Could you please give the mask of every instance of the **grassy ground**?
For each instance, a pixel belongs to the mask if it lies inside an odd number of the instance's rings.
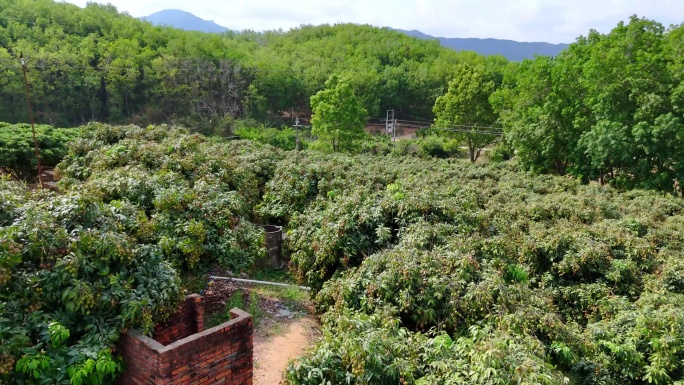
[[[229,297],[226,302],[225,309],[221,312],[210,313],[206,315],[205,324],[205,328],[210,328],[221,324],[231,319],[230,310],[234,308],[238,308],[243,310],[252,315],[253,319],[254,327],[259,327],[261,321],[264,316],[265,312],[261,307],[258,294],[254,291],[250,292],[244,289],[239,289]]]
[[[209,286],[206,295],[216,295],[216,292],[231,293],[225,299],[225,306],[205,314],[205,327],[209,328],[230,320],[230,309],[239,308],[249,313],[253,316],[255,329],[261,326],[263,320],[273,318],[273,314],[280,309],[287,309],[295,314],[309,313],[308,303],[310,298],[308,292],[297,287],[285,287],[261,285],[243,284],[232,281],[228,282],[222,281]],[[259,280],[286,283],[292,282],[291,276],[280,271],[262,271],[261,273],[249,278]],[[278,334],[279,323],[273,323],[271,334]]]
[[[270,269],[263,270],[258,270],[253,272],[251,279],[272,282],[292,284],[296,284],[296,281],[286,269],[280,269],[276,270]]]

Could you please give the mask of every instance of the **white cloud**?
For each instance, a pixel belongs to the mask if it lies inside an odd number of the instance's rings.
[[[573,42],[578,35],[586,35],[591,28],[607,33],[622,20],[626,20],[634,14],[661,22],[667,26],[684,22],[684,8],[680,0],[502,0],[291,0],[233,0],[229,1],[209,0],[103,0],[134,16],[144,16],[163,9],[181,9],[230,28],[240,30],[288,29],[303,24],[313,24],[351,22],[405,29],[416,29],[428,34],[447,37],[471,37],[508,39],[524,41]],[[83,7],[87,0],[67,0]]]

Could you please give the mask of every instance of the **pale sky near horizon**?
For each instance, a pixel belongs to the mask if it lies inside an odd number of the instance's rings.
[[[267,0],[95,0],[99,3],[110,3],[133,16],[140,17],[165,9],[180,9],[234,30],[285,30],[305,24],[342,23],[349,22],[410,30],[415,29],[430,35],[444,37],[470,37],[508,39],[520,41],[543,41],[553,43],[572,43],[579,35],[586,35],[591,28],[607,34],[621,20],[626,21],[633,14],[655,20],[667,26],[684,23],[684,1],[680,0],[454,0],[293,0],[285,1]],[[88,0],[65,0],[83,7]]]

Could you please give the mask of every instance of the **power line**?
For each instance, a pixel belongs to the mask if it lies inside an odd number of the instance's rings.
[[[503,130],[503,127],[486,126],[474,125],[455,125],[451,127],[465,128],[482,129],[499,130]],[[398,122],[402,123],[408,123],[414,125],[418,125],[422,127],[423,128],[431,128],[435,129],[438,127],[430,126],[425,126],[424,122],[409,121],[403,120],[397,120]]]
[[[431,126],[426,126],[424,122],[405,120],[396,119],[395,122],[400,123],[413,125],[420,129],[443,130],[457,129],[463,131],[471,132],[473,128],[476,129],[478,134],[480,132],[487,134],[500,134],[503,127],[488,126],[472,125],[453,125],[449,127],[442,128]],[[387,120],[382,118],[372,118],[368,120],[377,120],[383,122],[387,122]],[[485,130],[498,130],[496,131],[483,131]]]
[[[422,121],[428,123],[432,123],[432,121],[427,119],[420,118],[404,113],[403,115],[417,120],[418,121]]]
[[[479,129],[500,130],[504,130],[504,128],[502,127],[483,126],[475,125],[454,125],[450,127],[452,127],[468,129]],[[429,127],[435,129],[439,129],[439,127]]]
[[[425,127],[433,130],[444,131],[463,133],[467,133],[487,135],[502,136],[506,135],[501,131],[482,131],[469,129],[457,128],[458,126],[456,127],[441,128],[429,127]]]

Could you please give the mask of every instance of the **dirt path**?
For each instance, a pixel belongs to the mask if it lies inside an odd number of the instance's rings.
[[[242,284],[237,284],[233,281],[217,281],[204,293],[205,315],[209,321],[205,323],[205,327],[217,325],[227,320],[226,315],[230,308],[237,307],[249,312],[254,318],[254,346],[253,357],[254,361],[253,380],[254,385],[278,385],[290,360],[295,359],[305,354],[306,350],[312,346],[321,335],[319,322],[313,315],[313,307],[306,292],[295,289]]]
[[[279,384],[290,360],[302,356],[313,343],[315,338],[320,335],[318,321],[312,316],[308,315],[283,323],[281,332],[273,336],[262,336],[256,333],[254,339],[254,369],[253,376],[255,385],[275,385]]]

